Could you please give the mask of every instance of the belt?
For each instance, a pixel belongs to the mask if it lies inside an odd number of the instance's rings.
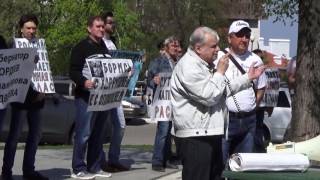
[[[237,112],[233,112],[229,111],[230,118],[231,117],[240,118],[244,118],[254,115],[252,114],[256,114],[256,110],[255,109],[249,112],[241,112],[243,111]]]

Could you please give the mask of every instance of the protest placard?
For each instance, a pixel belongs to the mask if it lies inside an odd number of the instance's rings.
[[[108,53],[110,54],[112,58],[125,59],[131,59],[133,63],[133,69],[134,69],[133,73],[130,78],[128,86],[127,97],[131,97],[133,94],[137,81],[139,77],[140,72],[142,68],[142,58],[144,53],[141,50],[140,52],[136,51],[115,50],[114,50],[112,50]]]
[[[279,90],[280,86],[280,79],[279,70],[276,68],[267,68],[265,71],[265,73],[267,77],[267,85],[265,91],[264,96],[261,102],[260,106],[263,107],[273,107],[277,106]]]
[[[172,116],[172,108],[170,98],[170,85],[171,73],[159,73],[160,79],[160,83],[157,87],[153,97],[152,104],[150,111],[150,117],[152,121],[170,121]]]
[[[25,99],[28,89],[30,85],[32,73],[36,65],[34,61],[36,54],[37,53],[35,49],[25,48],[19,49],[10,49],[0,50],[0,109],[4,109],[10,102],[19,102],[24,103]]]
[[[110,59],[102,57],[98,58],[99,57],[91,57],[86,59],[86,61],[90,71],[92,79],[95,83],[95,87],[90,91],[88,106],[88,111],[103,111],[114,108],[120,106],[122,99],[125,95],[127,90],[129,72],[132,67],[132,61],[129,59]]]
[[[152,107],[154,106],[152,106],[153,98],[153,89],[147,86],[146,89],[145,99],[145,103],[147,108],[147,116],[150,117],[152,116],[153,111],[154,111]]]
[[[48,54],[46,49],[45,40],[43,39],[35,39],[31,41],[30,41],[25,38],[15,38],[14,40],[16,49],[17,48],[35,48],[37,49],[38,57],[38,61],[34,70],[33,73],[32,77],[33,89],[39,92],[44,93],[55,93],[55,90],[52,76],[49,62],[48,58]]]

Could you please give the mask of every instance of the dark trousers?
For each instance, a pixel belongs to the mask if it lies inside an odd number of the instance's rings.
[[[179,145],[180,147],[178,153],[181,158],[183,167],[182,172],[182,180],[217,180],[222,179],[221,174],[223,169],[222,156],[222,149],[221,144],[222,140],[222,136],[203,136],[201,137],[195,137],[181,138],[179,139],[180,143]]]
[[[254,152],[261,153],[265,153],[266,151],[264,144],[263,137],[264,129],[263,131],[264,122],[263,124],[264,119],[264,115],[265,109],[263,108],[259,108],[256,113],[256,132],[254,138]]]
[[[22,116],[24,110],[27,114],[27,119],[29,130],[28,135],[26,140],[26,144],[25,148],[22,168],[24,174],[32,173],[35,168],[34,163],[35,165],[35,157],[39,142],[41,138],[41,126],[40,109],[23,110],[12,106],[12,114],[9,134],[6,140],[6,144],[5,144],[3,160],[2,174],[12,175],[12,168],[14,164],[15,155],[17,147],[18,140],[20,135],[23,123],[24,122]]]
[[[0,109],[0,134],[2,131],[2,127],[5,117],[6,113],[6,109]]]

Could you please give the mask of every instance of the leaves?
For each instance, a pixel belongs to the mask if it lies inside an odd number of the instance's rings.
[[[105,11],[113,11],[117,25],[115,34],[117,41],[118,49],[135,50],[146,50],[148,61],[158,54],[158,50],[156,46],[160,40],[172,35],[176,35],[182,40],[182,44],[187,45],[189,36],[194,29],[200,25],[204,25],[215,29],[223,24],[225,20],[222,15],[225,11],[221,8],[223,0],[173,0],[169,1],[163,0],[112,0],[108,1],[102,0],[17,0],[13,1],[9,0],[2,0],[0,15],[0,33],[6,37],[14,37],[17,32],[16,24],[20,16],[25,13],[31,12],[37,15],[39,19],[38,31],[38,35],[46,39],[47,47],[52,70],[54,75],[66,75],[68,71],[68,66],[71,48],[87,35],[86,28],[86,23],[89,16],[100,14]]]
[[[298,13],[298,4],[299,4],[297,0],[265,0],[265,5],[267,16],[276,16],[275,21],[279,21],[284,23],[285,25],[286,23],[286,19],[291,19],[291,25],[297,21],[298,20],[294,18]]]

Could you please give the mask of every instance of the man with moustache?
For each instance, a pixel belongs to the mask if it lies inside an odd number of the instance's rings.
[[[229,124],[227,137],[223,139],[223,153],[224,163],[227,163],[227,160],[231,154],[239,152],[245,153],[249,153],[253,151],[256,126],[256,107],[258,107],[264,95],[264,90],[267,83],[266,75],[263,72],[257,79],[253,81],[254,85],[240,92],[234,93],[233,97],[229,97],[226,102],[229,112]],[[247,50],[250,42],[251,30],[249,24],[243,20],[239,20],[234,22],[230,25],[228,39],[229,46],[226,50],[234,59],[239,64],[238,68],[232,61],[224,75],[231,81],[236,79],[242,75],[241,68],[247,74],[253,63],[255,67],[263,65],[261,58],[257,55]],[[220,52],[219,57],[223,56],[224,53]]]
[[[231,95],[230,89],[227,88],[226,78],[224,75],[228,67],[229,61],[228,54],[222,56],[214,69],[213,61],[217,56],[220,49],[218,45],[219,39],[217,32],[207,27],[199,27],[191,35],[189,41],[189,48],[185,54],[176,65],[171,78],[171,99],[173,110],[173,124],[175,135],[180,138],[180,149],[178,153],[183,165],[182,176],[182,180],[212,180],[221,179],[221,175],[223,168],[221,142],[224,131],[224,126],[228,112],[225,105],[226,97]],[[229,83],[233,93],[252,86],[250,81],[256,78],[263,72],[263,68],[254,68],[252,66],[247,74],[241,75],[233,81]]]

